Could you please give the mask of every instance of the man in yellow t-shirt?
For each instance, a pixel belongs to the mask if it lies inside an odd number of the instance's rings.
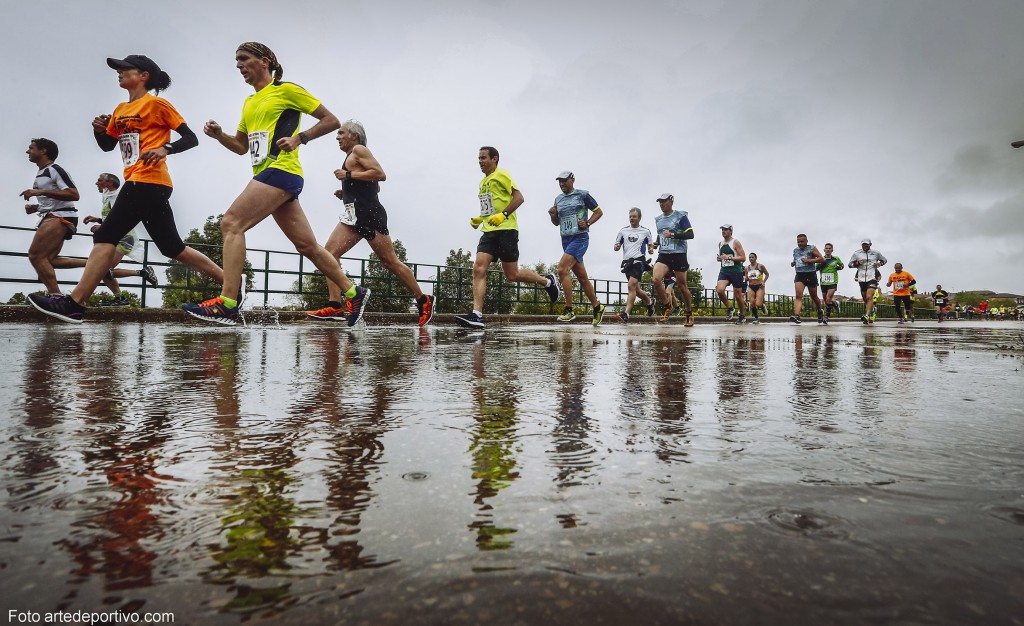
[[[473,268],[473,309],[466,314],[455,316],[456,322],[465,327],[479,329],[484,328],[483,305],[487,287],[487,272],[490,264],[500,260],[507,281],[533,283],[544,287],[552,302],[557,301],[559,289],[553,274],[542,276],[532,270],[519,267],[518,228],[516,210],[525,200],[506,169],[498,168],[499,154],[497,148],[486,146],[479,149],[478,163],[485,176],[479,186],[480,213],[469,221],[473,228],[480,227],[483,233],[480,239]]]
[[[894,264],[894,271],[890,276],[887,283],[887,287],[892,285],[893,289],[894,302],[899,318],[898,324],[905,324],[907,315],[911,312],[912,303],[911,288],[916,285],[916,281],[910,273],[904,271],[901,263]]]

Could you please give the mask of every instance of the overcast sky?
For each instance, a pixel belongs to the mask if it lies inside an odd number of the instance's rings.
[[[1016,256],[1024,249],[1024,150],[1012,150],[1008,143],[1024,136],[1024,1],[791,1],[482,2],[466,0],[427,2],[149,2],[106,0],[99,2],[4,2],[5,35],[0,41],[8,72],[2,119],[8,210],[4,225],[35,226],[16,194],[31,185],[35,170],[23,154],[31,137],[45,136],[59,142],[61,163],[81,190],[83,216],[100,204],[93,182],[100,171],[122,172],[117,152],[103,153],[93,142],[90,120],[126,99],[104,58],[146,53],[175,81],[164,94],[200,136],[200,147],[168,159],[175,189],[172,201],[181,235],[226,208],[252,176],[247,157],[235,155],[200,133],[209,118],[233,130],[249,88],[233,66],[238,43],[258,39],[276,51],[286,79],[304,86],[341,119],[356,118],[366,125],[370,147],[388,174],[381,193],[392,235],[406,244],[411,262],[442,264],[451,248],[474,250],[479,236],[467,223],[477,212],[478,147],[493,144],[527,200],[519,210],[521,263],[555,262],[561,254],[559,235],[545,213],[559,191],[554,176],[566,168],[600,202],[606,217],[593,228],[586,263],[592,277],[618,279],[620,255],[610,247],[631,206],[639,206],[651,230],[659,193],[675,193],[676,208],[688,211],[696,233],[688,258],[713,286],[720,223],[729,222],[748,251],[757,251],[773,275],[769,293],[792,292],[791,251],[801,231],[820,249],[830,240],[845,262],[866,236],[893,262],[901,261],[925,288],[986,289],[1024,294],[1024,275]],[[329,135],[301,148],[306,183],[301,202],[322,242],[337,222],[340,202],[332,196],[343,154]],[[249,231],[248,246],[290,249],[272,219]],[[25,260],[0,259],[3,275],[32,275]],[[856,294],[852,271],[841,275],[840,294]],[[0,298],[30,288],[0,286]],[[362,243],[349,254],[365,258],[370,248]]]

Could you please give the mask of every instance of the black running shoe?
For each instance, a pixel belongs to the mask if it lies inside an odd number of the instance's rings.
[[[560,293],[560,289],[555,274],[549,274],[544,277],[549,280],[550,284],[544,288],[551,302],[557,302]]]
[[[155,287],[159,285],[158,279],[154,270],[152,267],[147,265],[142,268],[139,272],[140,277],[142,278],[152,286]]]
[[[33,307],[45,314],[69,323],[82,323],[85,310],[85,308],[75,302],[70,296],[62,295],[47,295],[29,294],[28,298]]]
[[[458,324],[467,328],[476,329],[484,329],[484,320],[483,316],[471,311],[468,314],[453,316]]]

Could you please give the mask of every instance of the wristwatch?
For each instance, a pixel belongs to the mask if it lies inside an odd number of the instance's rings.
[[[309,139],[305,132],[303,131],[298,134],[301,144],[305,145],[306,144],[308,143]]]
[[[174,147],[172,143],[168,142],[169,143],[166,143],[162,146],[168,154],[173,154],[174,152]]]

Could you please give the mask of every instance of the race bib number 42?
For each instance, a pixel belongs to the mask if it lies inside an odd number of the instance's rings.
[[[121,133],[118,138],[121,155],[124,167],[129,167],[137,163],[139,159],[140,141],[140,137],[139,133]]]
[[[252,166],[257,166],[261,164],[266,160],[269,153],[269,143],[270,135],[269,131],[255,131],[248,134],[250,156]]]

